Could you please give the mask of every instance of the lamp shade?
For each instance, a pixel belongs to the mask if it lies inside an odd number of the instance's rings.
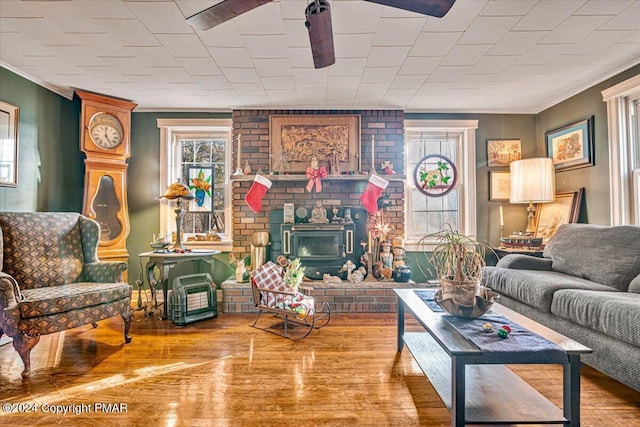
[[[552,158],[532,158],[510,162],[511,183],[510,190],[510,203],[532,203],[552,202],[555,198],[555,176],[553,162]]]

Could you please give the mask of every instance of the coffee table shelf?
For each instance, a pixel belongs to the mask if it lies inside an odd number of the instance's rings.
[[[562,411],[504,365],[467,365],[465,376],[465,423],[470,424],[480,424],[484,423],[501,424],[527,423],[544,424],[561,424],[568,423]],[[428,378],[448,409],[452,411],[451,396],[451,364],[449,356],[443,351],[428,333],[411,332],[404,334],[404,341],[418,365]]]

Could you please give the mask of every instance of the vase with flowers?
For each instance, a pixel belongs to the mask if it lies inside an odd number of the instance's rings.
[[[301,263],[300,259],[296,258],[292,260],[290,260],[283,256],[279,256],[277,260],[278,264],[284,268],[283,282],[293,291],[297,291],[302,282],[304,277],[305,267]]]

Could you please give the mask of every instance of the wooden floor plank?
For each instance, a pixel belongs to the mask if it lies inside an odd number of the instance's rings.
[[[268,426],[273,425],[344,426],[363,425],[444,426],[450,423],[449,413],[407,349],[400,354],[395,352],[396,314],[337,314],[326,328],[314,331],[304,340],[295,342],[249,327],[254,315],[228,314],[181,327],[156,319],[145,320],[138,312],[131,330],[133,343],[123,346],[121,319],[115,318],[101,322],[96,330],[89,326],[43,337],[32,353],[33,378],[23,383],[20,376],[22,365],[11,344],[0,347],[0,403],[35,404],[41,409],[36,413],[0,413],[0,425],[4,425],[173,426]],[[640,426],[640,394],[586,366],[582,373],[582,426]],[[549,365],[511,367],[515,372],[558,406],[562,403],[561,367]],[[62,408],[89,404],[93,411],[74,414],[42,413],[43,405]],[[97,403],[126,403],[127,413],[96,412],[92,406]],[[407,318],[407,330],[422,330],[419,325]]]

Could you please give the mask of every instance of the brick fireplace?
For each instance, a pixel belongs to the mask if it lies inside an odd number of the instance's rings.
[[[404,170],[404,113],[400,110],[233,110],[233,132],[235,141],[240,133],[242,142],[240,163],[237,163],[237,147],[234,143],[233,164],[243,164],[248,160],[254,172],[260,168],[268,177],[270,161],[269,115],[346,115],[360,115],[361,131],[361,169],[366,174],[371,169],[371,138],[375,135],[375,152],[376,170],[381,174],[380,163],[389,160],[400,175]],[[282,210],[285,203],[294,203],[295,207],[306,207],[309,211],[319,199],[326,208],[361,207],[359,199],[366,186],[368,178],[365,174],[341,178],[324,179],[322,193],[310,193],[306,190],[307,180],[303,178],[295,179],[272,177],[273,184],[262,200],[263,208],[261,212],[253,213],[245,203],[244,198],[253,183],[250,177],[233,180],[232,214],[233,218],[233,251],[236,256],[250,255],[251,247],[250,241],[252,233],[270,229],[270,211]],[[386,285],[368,282],[349,290],[354,302],[359,294],[365,298],[358,310],[353,307],[344,307],[334,299],[332,307],[335,311],[366,311],[387,311],[396,307],[390,305],[393,298],[386,291],[380,292],[377,288],[391,288],[396,282]],[[384,212],[384,220],[393,226],[393,235],[402,235],[404,231],[404,182],[401,178],[390,181],[382,196],[389,199]],[[243,286],[226,291],[224,311],[246,311],[244,305],[250,301],[249,294],[244,295]],[[335,294],[339,297],[347,297],[347,289],[326,289],[323,293]],[[384,302],[378,305],[375,296],[382,298]],[[375,294],[366,296],[369,290]],[[232,300],[233,293],[237,299]]]

